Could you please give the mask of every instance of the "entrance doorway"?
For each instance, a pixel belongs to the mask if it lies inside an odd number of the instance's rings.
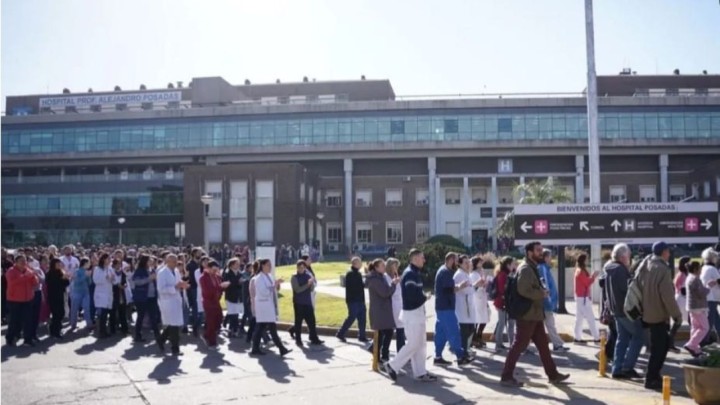
[[[482,252],[486,251],[491,250],[492,246],[491,242],[489,238],[489,233],[487,229],[473,229],[471,233],[472,241],[472,248],[473,252]]]

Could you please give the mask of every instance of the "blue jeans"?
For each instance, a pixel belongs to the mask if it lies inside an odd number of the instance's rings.
[[[460,330],[458,320],[454,310],[438,310],[436,314],[435,336],[434,340],[435,346],[435,357],[438,358],[442,357],[442,353],[446,344],[448,342],[452,351],[458,358],[463,358],[465,355],[461,341]]]
[[[357,320],[359,332],[359,339],[366,339],[366,314],[367,312],[365,302],[347,302],[348,316],[336,336],[344,338],[347,331],[353,323]]]
[[[616,375],[634,368],[644,343],[644,331],[640,319],[633,321],[625,317],[615,319],[618,337],[615,345],[615,349],[612,366],[612,374]]]
[[[86,327],[90,327],[92,323],[90,305],[90,296],[89,292],[84,294],[73,294],[71,298],[70,321],[71,328],[75,328],[77,324],[78,311],[82,306],[83,314],[86,323]]]
[[[515,320],[509,318],[508,313],[504,310],[498,310],[498,319],[494,333],[496,346],[502,345],[504,341],[504,332],[507,325],[507,331],[509,347],[513,344],[515,332]]]

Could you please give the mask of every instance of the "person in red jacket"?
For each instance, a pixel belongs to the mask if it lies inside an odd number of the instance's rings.
[[[496,347],[496,351],[505,350],[508,348],[503,344],[504,331],[507,326],[508,339],[510,346],[513,342],[515,329],[515,321],[508,316],[505,307],[504,295],[509,275],[514,269],[516,264],[514,258],[509,256],[502,259],[496,268],[494,276],[495,290],[495,296],[493,303],[498,313],[498,321],[494,333]]]
[[[204,271],[199,280],[202,293],[202,302],[205,313],[206,322],[204,336],[207,345],[212,348],[217,348],[217,337],[222,321],[222,310],[220,304],[220,299],[223,291],[229,284],[229,282],[222,282],[220,274],[220,267],[216,261],[211,260],[208,266],[208,271]]]
[[[7,301],[9,312],[9,325],[6,336],[6,344],[9,346],[14,346],[16,341],[19,337],[22,330],[24,345],[34,346],[32,339],[31,310],[36,287],[39,282],[35,273],[28,265],[25,256],[20,255],[15,258],[14,266],[9,269],[6,274],[7,284]]]

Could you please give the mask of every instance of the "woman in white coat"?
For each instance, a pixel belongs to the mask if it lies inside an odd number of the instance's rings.
[[[471,261],[473,271],[469,277],[474,288],[474,300],[477,317],[477,327],[474,335],[473,346],[479,348],[483,348],[487,345],[483,340],[483,333],[486,326],[491,321],[491,314],[488,297],[487,288],[493,280],[492,275],[486,275],[483,267],[484,261],[480,256],[474,256]]]
[[[93,272],[92,280],[95,286],[93,298],[96,309],[99,313],[99,320],[97,323],[97,334],[98,338],[105,338],[109,336],[107,331],[108,317],[110,311],[112,307],[113,299],[113,285],[117,283],[116,275],[110,264],[110,256],[106,253],[100,256],[98,265]]]
[[[179,349],[180,329],[184,326],[183,303],[182,291],[189,288],[189,283],[183,281],[180,273],[177,269],[177,256],[173,254],[168,254],[165,259],[165,265],[159,270],[157,278],[158,301],[162,322],[165,327],[157,341],[158,346],[161,352],[164,352],[164,344],[168,339],[171,344],[171,351],[174,356],[182,355]]]
[[[392,296],[392,307],[395,324],[396,348],[397,353],[404,346],[406,341],[403,322],[400,318],[400,314],[402,311],[403,304],[402,295],[402,288],[396,288]],[[400,262],[394,258],[389,258],[386,263],[386,271],[384,275],[386,281],[390,286],[392,283],[392,279],[403,276],[399,272],[399,268]]]
[[[266,329],[269,330],[270,334],[275,345],[280,351],[280,355],[284,356],[291,351],[284,346],[277,333],[277,327],[276,323],[279,317],[278,306],[278,298],[277,293],[283,280],[282,279],[274,280],[271,271],[271,263],[269,259],[260,259],[258,262],[260,270],[254,278],[253,286],[254,290],[253,303],[254,301],[253,310],[256,321],[256,326],[253,334],[251,355],[262,355],[267,354],[260,349],[260,341]]]
[[[460,327],[462,345],[465,353],[469,353],[469,349],[475,329],[477,318],[474,297],[474,289],[470,278],[471,264],[469,257],[465,255],[461,255],[458,259],[459,269],[454,273],[453,280],[455,285],[465,285],[461,288],[456,288],[455,293],[455,311]]]

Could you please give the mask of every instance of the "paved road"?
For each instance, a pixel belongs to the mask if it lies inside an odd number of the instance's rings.
[[[370,355],[357,342],[341,343],[327,336],[325,347],[293,351],[284,362],[274,353],[259,359],[247,356],[248,345],[238,340],[224,341],[219,351],[208,351],[202,343],[190,337],[183,336],[183,358],[160,357],[154,344],[134,345],[129,338],[113,338],[99,342],[83,333],[71,335],[62,343],[52,344],[45,339],[36,349],[2,347],[2,403],[15,405],[36,404],[161,404],[218,404],[248,400],[255,404],[369,404],[374,403],[399,404],[457,404],[481,402],[495,404],[662,404],[661,394],[644,390],[640,385],[596,377],[595,347],[574,346],[572,352],[555,357],[562,371],[570,372],[572,384],[564,387],[555,387],[547,384],[537,355],[523,355],[517,377],[532,383],[520,391],[502,388],[498,380],[504,357],[481,351],[474,364],[464,369],[454,366],[447,369],[438,369],[429,364],[429,369],[442,377],[440,382],[428,384],[416,382],[404,375],[394,384],[383,375],[370,371]],[[678,360],[682,357],[671,354],[666,371],[676,377],[672,388],[682,393],[673,397],[673,405],[693,403],[685,395]],[[283,333],[284,340],[289,341],[287,334]]]

